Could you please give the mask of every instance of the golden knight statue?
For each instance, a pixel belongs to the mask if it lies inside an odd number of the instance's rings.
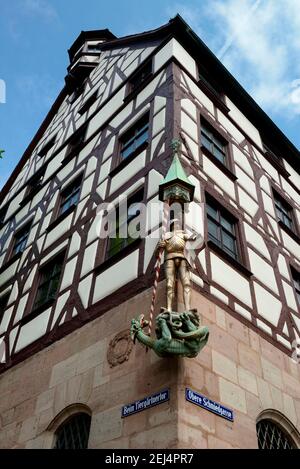
[[[163,239],[159,241],[155,252],[158,253],[160,249],[164,249],[165,255],[165,266],[167,295],[167,311],[172,311],[172,307],[175,294],[175,282],[177,277],[182,284],[185,309],[185,311],[190,311],[191,284],[190,281],[190,264],[185,253],[186,247],[186,243],[189,241],[194,241],[197,237],[194,235],[189,235],[188,233],[181,229],[181,224],[178,218],[171,221],[170,229],[171,227],[171,232],[167,232]]]

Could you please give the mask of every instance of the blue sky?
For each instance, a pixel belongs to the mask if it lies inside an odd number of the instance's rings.
[[[88,0],[0,0],[0,149],[5,149],[5,156],[0,162],[0,188],[4,184],[28,145],[57,95],[63,86],[68,62],[67,50],[82,30],[109,28],[115,35],[120,36],[140,32],[160,26],[179,12],[183,17],[296,146],[300,148],[300,9],[299,0],[187,0],[183,1],[161,0],[142,1],[138,0]],[[4,81],[6,86],[5,101],[4,105]]]

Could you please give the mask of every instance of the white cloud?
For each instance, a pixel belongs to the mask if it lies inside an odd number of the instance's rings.
[[[24,13],[29,15],[36,16],[37,16],[47,21],[52,21],[57,19],[58,17],[57,11],[55,9],[47,0],[22,0],[22,9]]]
[[[286,112],[290,118],[300,114],[300,85],[298,81],[300,77],[300,0],[210,0],[204,3],[200,2],[175,3],[166,11],[173,16],[178,12],[214,52],[228,69],[266,111],[274,115]]]
[[[214,1],[214,12],[220,29],[226,32],[225,46],[221,47],[217,55],[228,68],[250,92],[260,105],[266,109],[275,113],[286,111],[292,116],[300,113],[298,84],[296,89],[293,83],[300,78],[300,67],[299,63],[300,47],[299,33],[300,23],[300,15],[299,0],[237,0],[227,0],[220,2]]]

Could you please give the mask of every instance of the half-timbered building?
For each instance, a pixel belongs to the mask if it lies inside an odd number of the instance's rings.
[[[2,191],[0,202],[0,448],[57,448],[72,447],[107,448],[219,448],[300,447],[300,374],[298,349],[300,345],[300,201],[299,152],[183,20],[178,16],[156,30],[119,38],[107,30],[82,32],[69,50],[70,61],[64,87]],[[205,247],[197,254],[192,274],[192,303],[211,332],[208,343],[196,359],[159,358],[131,341],[129,331],[131,318],[149,311],[154,278],[155,250],[161,227],[159,188],[172,162],[172,139],[181,140],[180,161],[195,191],[189,223],[197,233],[201,217],[198,207],[204,206]],[[114,205],[118,214],[125,198],[128,206],[116,228],[117,237],[100,236],[105,218],[99,207],[104,203]],[[122,407],[164,390],[169,389],[169,399],[155,406],[122,418]],[[139,215],[135,203],[146,204],[144,236],[118,237],[118,231]],[[197,407],[187,399],[187,389],[233,411],[234,418],[228,421],[211,408]],[[165,281],[162,271],[155,312],[165,305]]]

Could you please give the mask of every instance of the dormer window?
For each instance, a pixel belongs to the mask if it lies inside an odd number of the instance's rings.
[[[38,192],[42,185],[45,173],[45,168],[42,168],[42,169],[32,176],[28,182],[28,184],[25,196],[26,198],[29,196],[33,195]]]
[[[96,101],[98,97],[98,89],[97,92],[96,92],[90,96],[79,110],[78,113],[81,115],[85,114],[92,106]]]
[[[96,43],[98,44],[88,44],[87,47],[87,52],[96,53],[100,53],[101,51],[100,49],[101,43]]]
[[[206,91],[207,91],[218,97],[219,99],[223,100],[223,95],[222,91],[220,87],[203,67],[199,66],[198,71],[198,75],[199,79],[198,83],[204,87]]]
[[[83,143],[85,139],[86,129],[86,125],[84,125],[71,137],[67,150],[65,158],[71,158],[80,152]]]
[[[57,135],[56,135],[50,139],[42,148],[38,153],[39,158],[40,157],[42,157],[46,156],[49,151],[54,145],[56,143],[56,139]]]
[[[129,81],[129,92],[133,91],[141,85],[146,79],[152,75],[152,61],[148,61],[147,63],[137,70],[137,71],[132,77]]]
[[[85,86],[85,80],[84,82],[76,87],[73,93],[70,98],[71,105],[73,103],[83,94]]]
[[[0,211],[0,227],[2,226],[6,216],[7,211],[7,207],[3,207]]]

